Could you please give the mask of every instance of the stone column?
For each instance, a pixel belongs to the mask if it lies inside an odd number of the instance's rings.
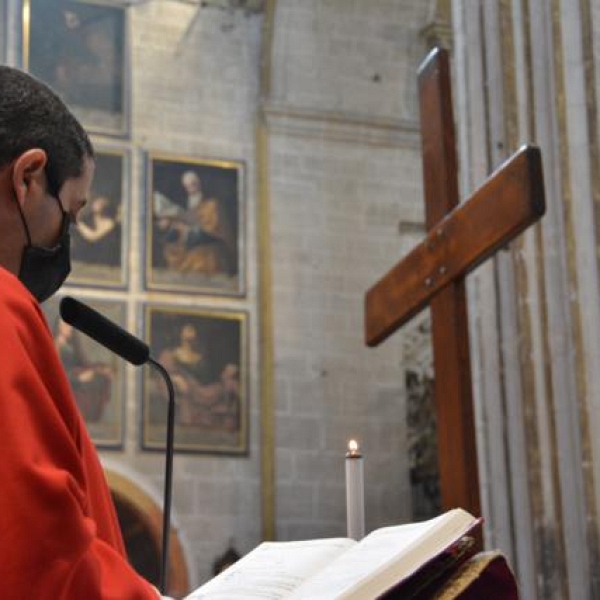
[[[597,577],[591,565],[597,564],[597,483],[600,458],[598,443],[589,432],[598,430],[600,331],[600,307],[597,255],[598,141],[592,37],[593,19],[589,0],[491,0],[487,2],[456,0],[453,5],[457,112],[463,193],[469,191],[524,142],[536,143],[542,148],[548,209],[540,225],[527,232],[470,280],[470,303],[484,507],[489,523],[487,541],[490,546],[500,546],[508,552],[517,570],[524,598],[592,598],[599,594]]]

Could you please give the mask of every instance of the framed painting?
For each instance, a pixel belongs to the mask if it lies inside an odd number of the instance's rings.
[[[77,225],[71,232],[71,249],[72,271],[68,281],[75,284],[116,287],[125,287],[127,280],[128,232],[129,206],[129,154],[123,150],[112,150],[96,148],[95,160],[96,166],[95,175],[89,201],[80,213]]]
[[[242,163],[230,161],[198,160],[149,154],[148,159],[148,200],[146,254],[146,284],[148,289],[235,296],[245,294],[245,269],[244,214],[242,198],[244,171]]]
[[[125,361],[60,319],[59,312],[60,297],[56,296],[42,305],[53,336],[56,348],[63,364],[73,391],[77,405],[83,417],[92,440],[99,448],[121,448],[123,442],[124,416]],[[85,299],[85,302],[108,318],[124,327],[126,310],[124,302]]]
[[[129,130],[129,85],[128,32],[126,11],[124,7],[98,1],[76,0],[23,0],[23,67],[53,88],[62,98],[89,131],[102,134],[125,136]]]
[[[192,309],[177,307],[145,305],[145,339],[149,340],[152,356],[163,365],[172,378],[176,400],[175,423],[175,451],[227,454],[243,454],[247,452],[248,432],[247,316],[245,312]],[[163,450],[166,437],[167,403],[166,387],[161,376],[151,369],[145,369],[143,377],[142,448]]]

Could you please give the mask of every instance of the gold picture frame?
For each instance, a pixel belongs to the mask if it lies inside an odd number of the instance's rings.
[[[245,296],[245,212],[243,199],[244,181],[244,163],[237,161],[198,159],[169,155],[149,153],[147,157],[147,203],[145,280],[147,289],[208,295]]]
[[[67,104],[75,115],[90,132],[123,137],[129,133],[130,110],[129,93],[130,84],[129,31],[126,7],[100,1],[78,0],[23,0],[23,67],[55,90]]]
[[[125,386],[126,374],[125,361],[84,334],[78,331],[60,319],[59,308],[61,297],[57,295],[42,305],[54,339],[56,348],[69,380],[76,402],[85,422],[91,438],[97,447],[107,449],[122,449],[125,426]],[[87,304],[124,328],[126,319],[126,306],[124,302],[100,299],[85,299]]]
[[[129,150],[97,146],[95,150],[95,175],[89,200],[78,217],[76,226],[71,230],[71,251],[72,271],[68,280],[68,284],[79,285],[125,288],[128,280],[130,193],[129,177],[130,157]]]

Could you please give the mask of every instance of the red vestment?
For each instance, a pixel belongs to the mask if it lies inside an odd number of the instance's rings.
[[[53,339],[39,305],[16,277],[0,267],[0,598],[20,600],[93,600],[97,599],[156,600],[156,592],[128,563],[111,496],[97,455],[78,410],[65,373],[54,347]]]

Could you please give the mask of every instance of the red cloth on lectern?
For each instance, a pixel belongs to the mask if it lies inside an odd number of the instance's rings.
[[[128,565],[114,508],[99,460],[78,410],[65,373],[54,347],[52,336],[38,304],[16,277],[0,267],[0,597],[4,599],[49,599],[90,600],[99,599],[156,600],[158,594]]]
[[[460,593],[455,596],[455,600],[479,600],[484,598],[487,600],[519,600],[519,593],[515,579],[504,557],[498,554],[493,556],[488,559],[485,566],[477,576],[473,578],[472,582],[463,589]],[[481,560],[485,560],[482,555]],[[476,561],[478,557],[472,559]]]

